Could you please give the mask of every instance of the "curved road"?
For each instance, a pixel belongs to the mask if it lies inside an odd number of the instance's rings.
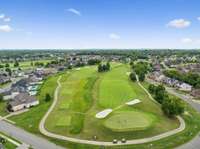
[[[58,99],[58,94],[61,87],[60,81],[61,77],[62,76],[60,76],[57,81],[58,86],[57,87],[54,94],[54,100],[51,106],[41,121],[39,125],[39,129],[41,133],[49,137],[50,137],[54,138],[68,141],[78,143],[84,144],[99,145],[110,146],[119,145],[123,145],[140,144],[150,142],[162,139],[180,132],[184,130],[185,128],[185,124],[184,120],[180,117],[176,117],[178,118],[180,122],[180,126],[178,128],[164,133],[151,137],[139,139],[129,140],[125,143],[118,142],[118,144],[113,144],[113,142],[94,141],[90,140],[86,140],[74,138],[69,137],[60,135],[58,134],[52,133],[46,130],[45,126],[45,122],[48,116],[52,111],[56,104]],[[150,97],[153,101],[153,99],[149,93],[148,92],[138,81],[139,84],[145,91]]]

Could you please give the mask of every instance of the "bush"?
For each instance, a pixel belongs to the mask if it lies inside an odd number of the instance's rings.
[[[48,102],[51,100],[51,97],[49,93],[48,92],[45,96],[45,101]]]
[[[129,77],[132,81],[136,81],[136,77],[135,73],[131,72],[133,73],[130,73]]]

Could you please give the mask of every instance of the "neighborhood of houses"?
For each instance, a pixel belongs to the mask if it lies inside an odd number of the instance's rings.
[[[45,78],[50,75],[62,71],[71,67],[80,67],[86,65],[88,65],[90,60],[107,61],[107,60],[112,61],[125,62],[129,63],[131,61],[130,57],[119,55],[110,55],[88,54],[81,54],[71,53],[70,55],[61,57],[62,55],[57,56],[56,59],[46,64],[46,66],[38,66],[35,68],[21,70],[17,69],[12,70],[12,75],[10,75],[4,70],[0,69],[0,84],[10,84],[4,88],[0,88],[0,92],[3,96],[3,100],[7,101],[7,110],[12,111],[16,111],[35,106],[39,104],[39,102],[36,98],[37,93]],[[165,76],[161,70],[169,68],[174,68],[182,72],[194,71],[200,73],[200,63],[192,63],[187,65],[181,66],[178,64],[185,62],[186,60],[190,62],[192,61],[196,61],[196,57],[189,57],[186,59],[180,59],[176,57],[168,57],[170,58],[165,57],[164,60],[160,61],[157,58],[149,56],[149,60],[152,64],[153,71],[148,74],[146,77],[155,81],[177,89],[181,91],[189,92],[194,97],[200,98],[200,89],[194,89],[191,85],[181,81]],[[136,61],[145,61],[146,63],[146,59],[139,59]],[[8,62],[13,61],[11,58]],[[4,62],[7,60],[3,58]],[[53,57],[52,55],[49,57]]]
[[[57,72],[53,69],[37,68],[34,70],[29,71],[31,70],[26,71],[26,70],[19,73],[15,75],[15,73],[11,76],[5,74],[5,72],[0,75],[0,77],[3,81],[1,82],[4,83],[10,82],[10,86],[9,84],[7,87],[0,89],[0,92],[3,96],[3,100],[7,101],[7,110],[11,112],[17,111],[20,110],[34,106],[38,105],[39,103],[35,96],[37,93],[45,78],[46,77],[51,74],[55,73]],[[7,77],[6,81],[4,80],[5,76]],[[11,81],[14,80],[16,81]]]
[[[165,84],[167,86],[172,87],[178,90],[183,91],[186,93],[190,94],[194,99],[200,99],[200,89],[196,89],[191,85],[185,82],[177,80],[176,79],[165,76],[162,70],[165,69],[164,66],[161,65],[162,63],[157,62],[153,64],[153,70],[152,72],[148,74],[147,78],[152,80],[156,82],[161,84]],[[180,73],[184,74],[190,72],[194,72],[198,74],[200,74],[200,64],[198,63],[191,63],[193,64],[177,65],[173,65],[173,69],[174,68],[180,72]],[[172,68],[172,65],[169,65],[169,64],[167,60],[165,58],[164,65],[165,65],[171,66],[169,67]]]

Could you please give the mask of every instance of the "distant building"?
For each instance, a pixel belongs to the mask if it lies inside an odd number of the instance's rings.
[[[9,102],[7,107],[9,111],[14,111],[12,112],[16,111],[32,107],[33,106],[35,106],[39,104],[39,101],[33,96],[29,96],[28,93],[20,93],[11,100]]]
[[[177,85],[179,88],[179,90],[184,91],[191,91],[192,90],[192,86],[186,83],[181,83]]]

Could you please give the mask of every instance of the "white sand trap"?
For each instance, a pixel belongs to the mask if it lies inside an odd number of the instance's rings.
[[[82,68],[76,68],[76,70],[80,70]]]
[[[101,119],[106,117],[114,110],[110,109],[106,109],[100,112],[95,115],[96,118]]]
[[[131,72],[126,72],[126,76],[127,74],[129,76]]]
[[[130,105],[129,106],[142,102],[138,99],[134,99],[134,100],[127,102],[126,101],[126,105]]]

